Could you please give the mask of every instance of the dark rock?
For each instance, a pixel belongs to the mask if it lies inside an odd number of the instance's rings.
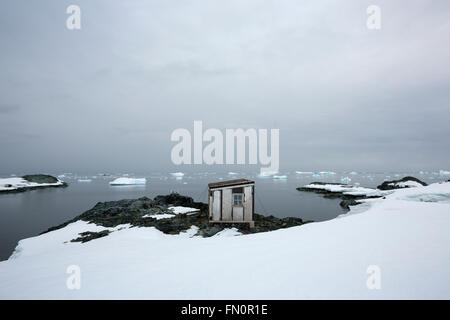
[[[359,204],[359,202],[358,202],[354,199],[345,199],[340,202],[340,206],[348,210],[350,210],[349,206],[354,206]]]
[[[26,175],[22,177],[25,180],[31,182],[44,184],[42,183],[54,183],[58,182],[58,179],[54,177],[49,175],[39,174],[35,174],[31,175]],[[37,189],[52,188],[63,188],[68,186],[68,184],[64,182],[62,184],[58,185],[41,185],[29,187],[21,187],[11,190],[0,190],[0,193],[18,193]],[[11,186],[13,185],[9,184],[4,186],[8,187],[13,187]]]
[[[78,235],[82,236],[75,239],[72,239],[71,242],[81,242],[83,243],[88,241],[106,236],[111,233],[109,232],[111,231],[105,230],[98,232],[90,232],[92,231],[83,232]]]
[[[399,180],[386,181],[384,182],[380,185],[377,188],[381,190],[392,190],[396,189],[405,188],[405,187],[396,186],[395,184],[400,182],[413,181],[420,183],[422,186],[426,186],[428,185],[424,182],[414,177],[408,176],[405,177]]]
[[[32,175],[26,175],[22,177],[25,180],[36,183],[57,183],[58,181],[58,179],[54,177],[49,175],[39,174],[34,174]]]
[[[62,228],[73,222],[80,220],[106,227],[115,227],[122,224],[130,224],[135,227],[153,227],[167,234],[178,234],[194,226],[199,228],[197,235],[205,237],[209,237],[214,235],[226,228],[237,228],[240,232],[245,234],[268,231],[302,225],[306,222],[299,218],[279,218],[272,216],[263,216],[255,213],[255,228],[249,228],[249,225],[244,223],[227,223],[209,224],[208,217],[208,205],[200,202],[195,202],[192,198],[180,195],[176,193],[163,196],[157,196],[153,200],[145,197],[137,199],[127,199],[123,200],[97,203],[93,208],[87,211],[71,220],[60,225],[49,229],[43,233],[48,232]],[[169,214],[173,213],[167,208],[170,206],[181,206],[197,208],[199,211],[195,213],[185,214],[178,214],[171,218],[167,219],[160,219],[152,218],[151,215],[160,214]],[[108,234],[87,233],[81,237],[73,240],[78,241],[85,242]]]

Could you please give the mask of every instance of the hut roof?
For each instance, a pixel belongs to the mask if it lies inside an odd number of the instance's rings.
[[[254,181],[253,181],[246,179],[233,179],[235,180],[230,180],[217,182],[213,183],[209,183],[208,186],[211,190],[213,188],[228,187],[241,185],[250,184],[254,184]]]

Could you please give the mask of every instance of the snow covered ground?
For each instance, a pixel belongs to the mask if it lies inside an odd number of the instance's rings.
[[[59,186],[64,184],[64,182],[58,179],[58,181],[54,183],[41,183],[31,182],[26,180],[21,177],[12,177],[10,178],[0,178],[0,191],[7,191],[16,190],[22,188],[33,188],[38,187],[55,186]]]
[[[118,298],[153,299],[314,299],[334,298],[341,299],[450,299],[450,214],[450,183],[437,183],[428,186],[395,190],[383,198],[363,200],[364,204],[352,208],[349,213],[332,220],[264,233],[241,235],[235,230],[230,229],[210,238],[196,237],[196,227],[178,235],[167,235],[153,228],[131,228],[127,225],[111,229],[112,233],[107,236],[84,243],[68,242],[84,231],[100,231],[106,228],[79,221],[52,232],[20,241],[13,256],[8,260],[0,263],[0,298],[50,299],[114,299]],[[69,290],[65,284],[69,276],[65,271],[71,266],[80,267],[80,290]]]

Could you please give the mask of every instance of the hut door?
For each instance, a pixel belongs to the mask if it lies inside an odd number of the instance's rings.
[[[221,217],[221,192],[220,190],[218,191],[214,191],[213,196],[213,216],[212,214],[213,221],[220,221]]]
[[[244,211],[242,206],[233,206],[233,221],[243,221],[243,213]]]

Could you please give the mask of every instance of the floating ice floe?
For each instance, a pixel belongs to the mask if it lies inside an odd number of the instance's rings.
[[[308,172],[296,171],[295,170],[296,174],[303,175],[312,175],[315,173],[313,172]]]
[[[239,173],[233,172],[228,172],[228,175],[236,175]]]
[[[87,183],[92,182],[92,179],[78,179],[77,181],[81,183]]]
[[[146,183],[146,178],[134,178],[120,177],[108,183],[113,186],[130,185],[145,185]]]
[[[450,171],[442,170],[440,170],[439,173],[441,175],[450,175]]]
[[[357,172],[353,171],[348,174],[352,175],[356,175],[359,173]]]
[[[171,176],[181,178],[184,176],[184,173],[180,172],[173,172],[175,173],[170,173]]]
[[[273,179],[276,180],[287,180],[287,176],[285,175],[273,175]]]
[[[321,175],[334,175],[337,173],[330,171],[322,171],[318,173]]]

